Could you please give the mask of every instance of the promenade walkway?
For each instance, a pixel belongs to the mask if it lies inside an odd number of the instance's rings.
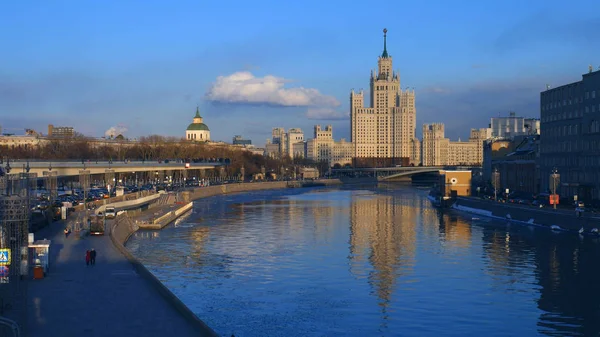
[[[29,337],[39,337],[58,336],[62,337],[139,336],[201,336],[149,283],[135,272],[128,260],[115,249],[108,235],[99,237],[76,238],[73,234],[66,240],[62,231],[64,227],[63,222],[56,222],[36,234],[36,240],[46,238],[52,240],[49,273],[45,279],[30,281],[28,292],[29,320],[27,328]],[[97,251],[96,266],[85,266],[85,251],[92,248]]]

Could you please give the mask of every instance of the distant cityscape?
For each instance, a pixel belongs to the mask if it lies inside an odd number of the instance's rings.
[[[258,148],[241,135],[234,135],[231,143],[212,141],[209,128],[201,116],[198,108],[181,141],[202,142],[213,145],[233,146],[253,153],[276,158],[286,157],[311,159],[317,162],[326,162],[331,167],[384,166],[405,165],[418,166],[483,165],[483,179],[490,180],[492,172],[499,172],[502,186],[509,189],[534,193],[546,192],[549,187],[548,176],[553,172],[561,174],[561,196],[600,200],[600,158],[597,154],[600,148],[600,72],[591,66],[580,81],[553,88],[547,87],[540,95],[540,118],[519,115],[515,112],[509,112],[504,116],[491,117],[488,127],[473,127],[467,140],[451,140],[446,137],[444,123],[427,123],[422,126],[422,139],[416,138],[416,123],[417,109],[414,89],[402,89],[399,72],[393,70],[392,58],[387,49],[387,30],[383,32],[383,50],[377,61],[377,69],[370,72],[370,105],[365,106],[364,91],[351,90],[349,118],[351,135],[349,140],[335,140],[332,125],[315,125],[310,139],[306,138],[302,128],[273,127],[264,148]],[[28,128],[18,135],[8,130],[0,130],[0,145],[17,146],[34,146],[52,139],[73,137],[78,135],[73,127],[49,125],[46,135]],[[122,134],[112,134],[106,137],[92,139],[98,142],[136,142],[136,139],[128,139]]]

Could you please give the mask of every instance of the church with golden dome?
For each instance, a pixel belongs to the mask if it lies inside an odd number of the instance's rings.
[[[196,113],[191,124],[187,127],[186,132],[186,139],[190,141],[210,141],[210,131],[207,125],[203,123],[203,119],[200,115],[198,106],[196,112]]]

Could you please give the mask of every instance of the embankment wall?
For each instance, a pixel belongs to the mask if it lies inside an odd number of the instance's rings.
[[[567,230],[572,230],[577,231],[583,227],[586,232],[590,231],[594,228],[600,229],[600,219],[596,218],[584,213],[581,217],[577,216],[574,210],[571,212],[563,210],[555,210],[551,208],[537,208],[525,205],[517,205],[502,203],[497,203],[493,201],[472,198],[458,197],[452,208],[478,215],[502,219],[523,223],[548,227],[555,225]]]
[[[175,295],[165,286],[136,258],[125,248],[125,243],[134,232],[138,229],[127,213],[123,213],[115,218],[109,236],[114,245],[129,261],[139,275],[145,279],[186,319],[195,326],[200,336],[210,336],[208,337],[218,336],[214,331],[201,320]]]

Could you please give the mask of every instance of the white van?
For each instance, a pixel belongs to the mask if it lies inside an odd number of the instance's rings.
[[[115,208],[111,206],[112,207],[106,207],[104,211],[105,217],[111,219],[116,217],[116,212]]]

